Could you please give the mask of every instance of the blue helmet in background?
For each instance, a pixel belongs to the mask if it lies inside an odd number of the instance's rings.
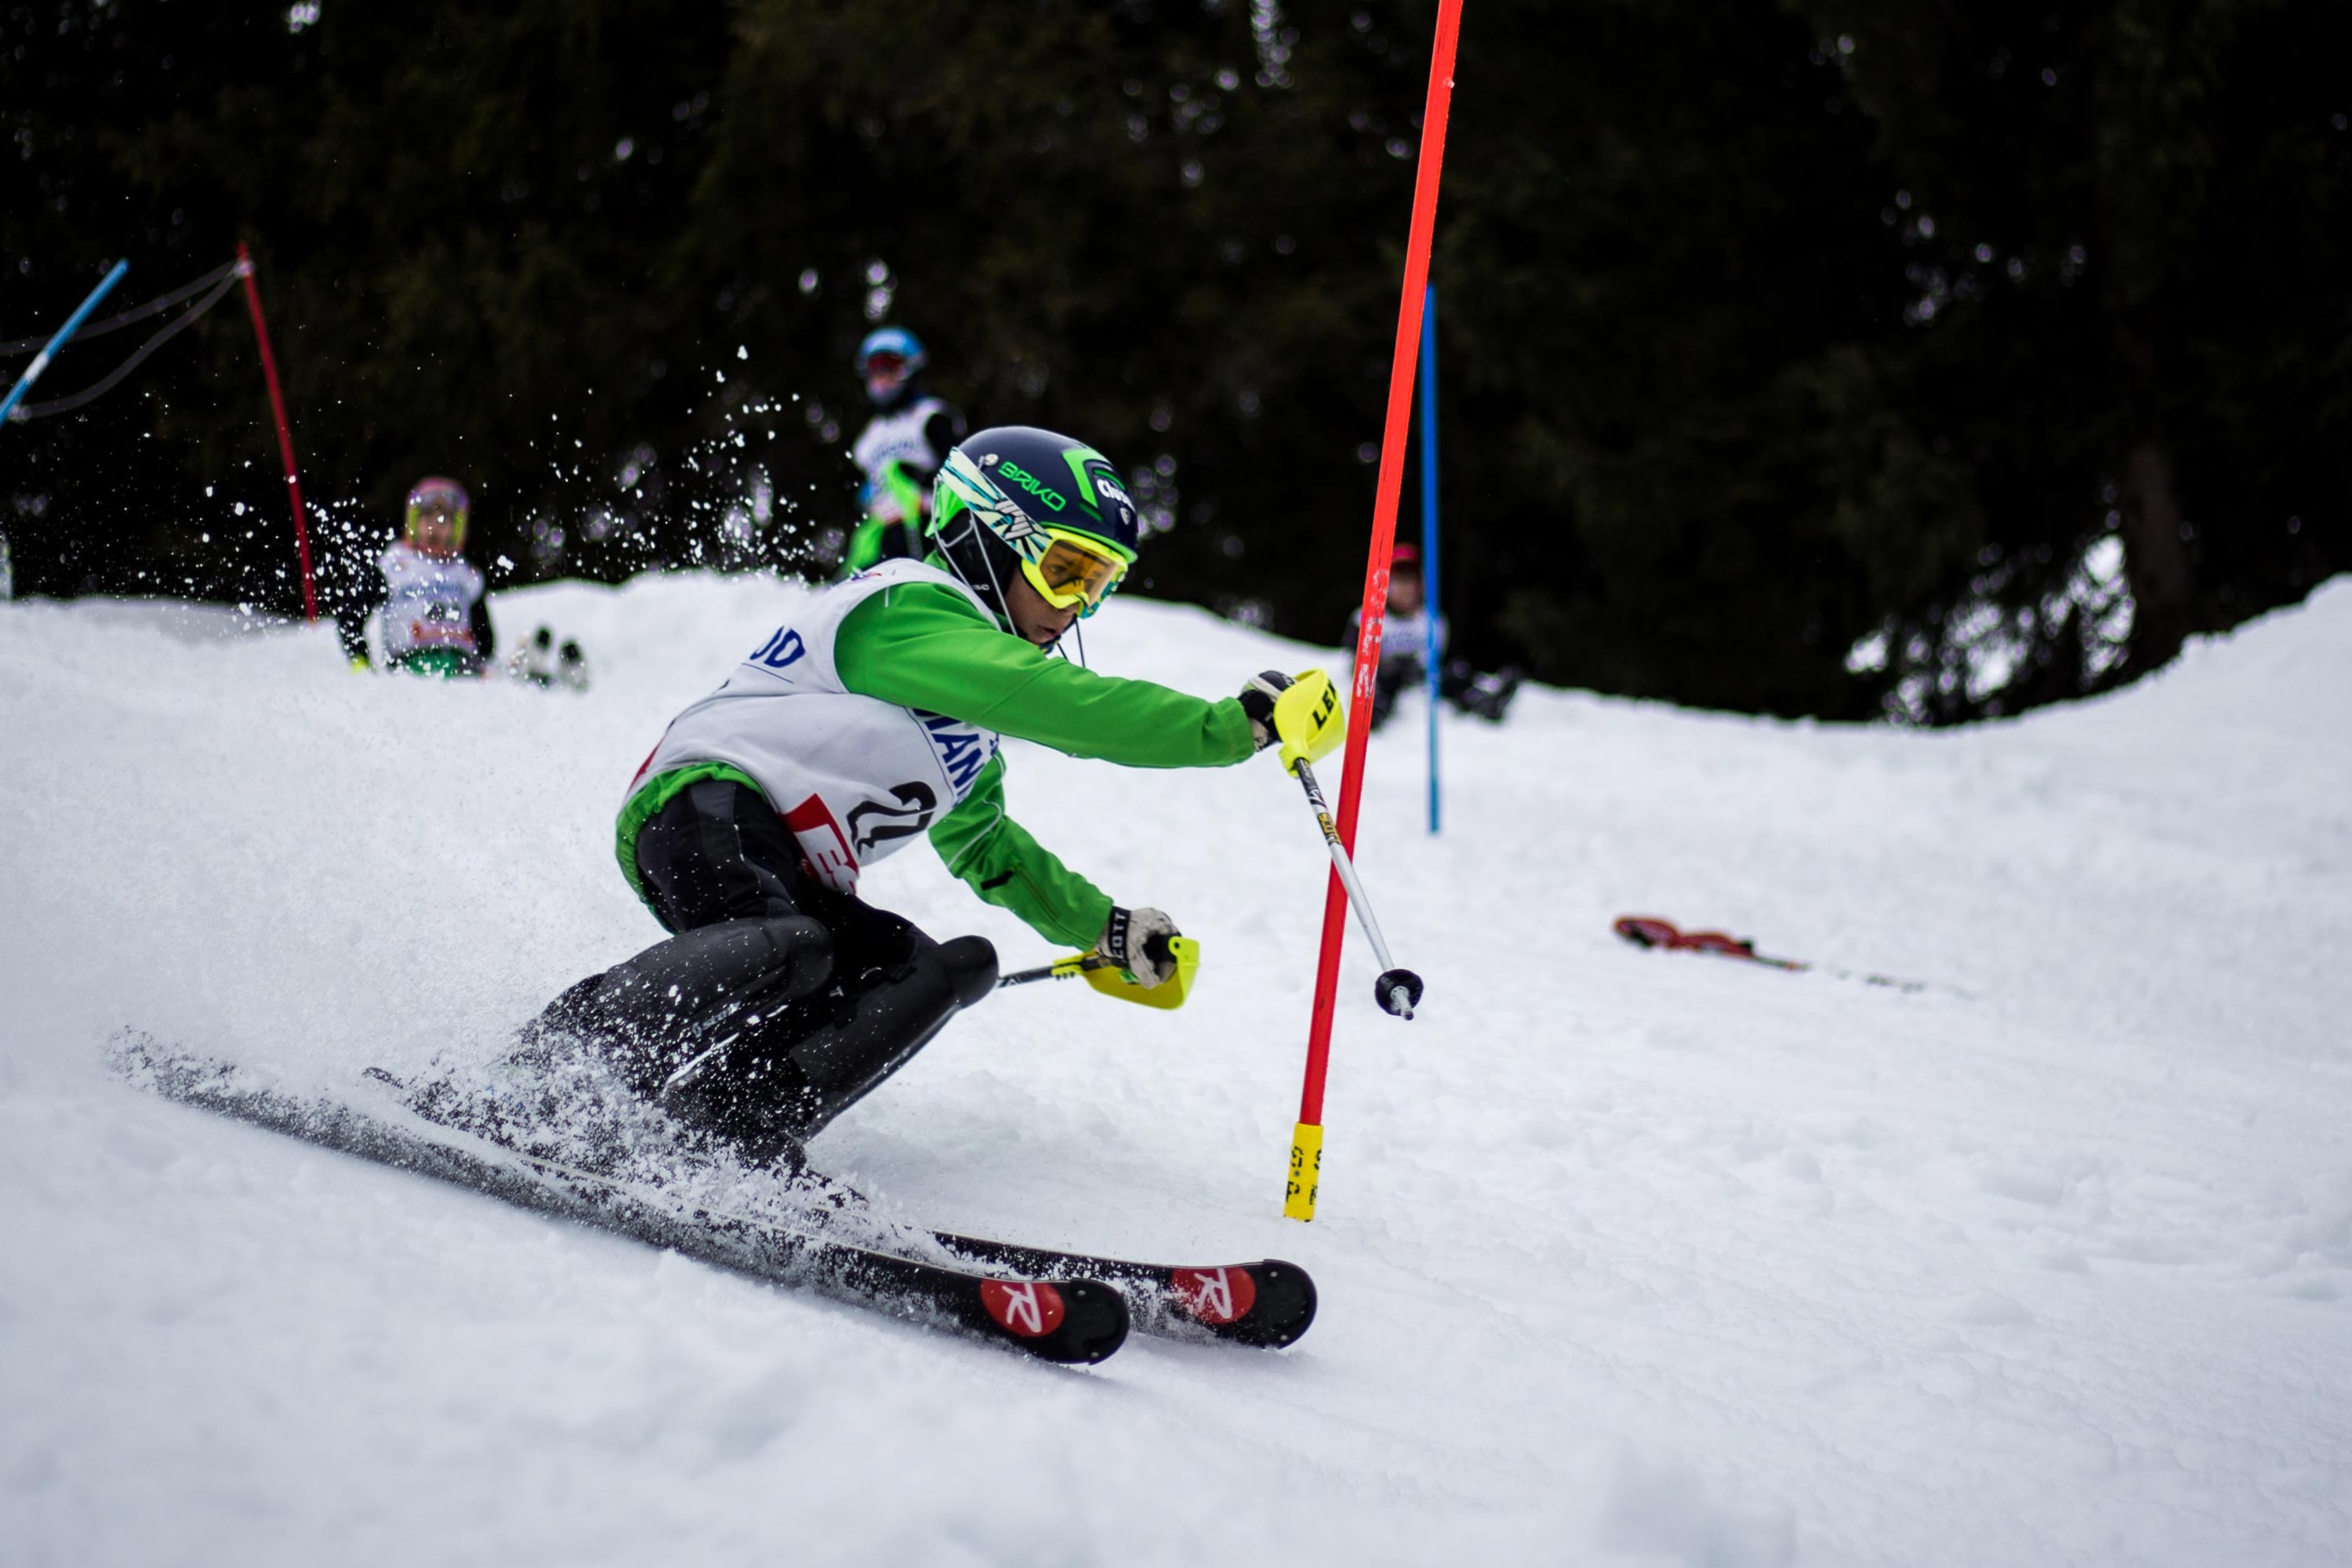
[[[896,361],[908,375],[924,367],[928,362],[927,351],[919,338],[909,331],[898,326],[885,326],[869,332],[861,342],[857,352],[856,367],[860,376],[865,378],[871,364],[877,360]]]

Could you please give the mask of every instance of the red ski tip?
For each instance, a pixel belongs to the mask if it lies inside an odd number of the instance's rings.
[[[1256,1282],[1247,1269],[1241,1267],[1179,1268],[1171,1274],[1171,1289],[1186,1312],[1197,1321],[1213,1327],[1231,1324],[1248,1315],[1256,1304]]]
[[[1067,1311],[1061,1294],[1053,1285],[1043,1282],[988,1279],[981,1283],[982,1302],[996,1322],[1009,1332],[1024,1338],[1040,1338],[1052,1333],[1062,1325]]]

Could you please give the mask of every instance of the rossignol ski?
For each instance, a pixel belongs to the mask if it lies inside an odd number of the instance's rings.
[[[1187,1266],[1129,1261],[1094,1255],[1020,1245],[945,1232],[932,1232],[933,1238],[951,1253],[982,1265],[1004,1268],[1047,1280],[1074,1276],[1098,1279],[1128,1290],[1139,1331],[1188,1339],[1202,1333],[1252,1348],[1280,1348],[1295,1342],[1312,1326],[1318,1299],[1311,1277],[1299,1266],[1276,1258],[1239,1264]]]
[[[1129,1329],[1126,1298],[1110,1285],[1073,1274],[1052,1279],[1004,1278],[924,1262],[703,1206],[670,1207],[660,1194],[432,1122],[389,1099],[380,1110],[327,1098],[306,1098],[251,1080],[226,1063],[170,1051],[142,1036],[121,1041],[116,1059],[126,1074],[168,1098],[368,1160],[436,1178],[541,1213],[614,1232],[763,1280],[800,1288],[976,1336],[1056,1363],[1098,1363],[1118,1350]]]
[[[1046,1280],[1078,1279],[1110,1283],[1127,1298],[1134,1329],[1160,1337],[1217,1340],[1255,1348],[1283,1348],[1305,1335],[1318,1310],[1315,1287],[1305,1268],[1281,1259],[1194,1265],[1138,1261],[930,1229],[894,1217],[856,1243],[873,1249],[939,1249],[950,1259]],[[399,1091],[407,1109],[434,1123],[524,1155],[538,1152],[516,1144],[529,1134],[524,1125],[508,1122],[499,1106],[455,1091],[444,1081],[407,1084],[379,1068],[368,1075]],[[880,1213],[871,1197],[840,1180],[804,1167],[781,1178],[799,1206],[798,1223],[829,1226]],[[680,1166],[644,1175],[641,1183],[660,1189]],[[709,1154],[677,1148],[688,1169]],[[612,1175],[573,1170],[577,1180],[613,1182]]]

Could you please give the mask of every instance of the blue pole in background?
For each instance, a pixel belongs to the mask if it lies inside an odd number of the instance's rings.
[[[1422,489],[1423,606],[1428,706],[1428,791],[1429,833],[1440,832],[1439,721],[1441,650],[1438,645],[1439,602],[1435,289],[1433,282],[1426,287],[1420,359],[1423,480]]]
[[[24,395],[48,366],[55,353],[59,351],[128,270],[127,259],[119,260],[44,349],[34,357],[4,400],[0,400],[0,424],[5,424]]]

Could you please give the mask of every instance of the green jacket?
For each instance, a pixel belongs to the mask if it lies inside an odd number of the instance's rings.
[[[844,688],[885,702],[947,716],[999,734],[1029,740],[1075,756],[1153,768],[1222,766],[1245,761],[1255,750],[1250,722],[1236,700],[1204,700],[1148,681],[1103,676],[1043,650],[1006,631],[961,594],[939,583],[896,584],[850,611],[835,636],[834,660]],[[1044,847],[1006,813],[1002,754],[984,767],[965,800],[929,828],[929,837],[950,868],[984,900],[1010,910],[1051,942],[1080,949],[1093,944],[1108,920],[1113,899]],[[698,766],[646,782],[624,813],[619,847],[625,870],[634,870],[634,831],[691,775],[746,778],[730,768]]]
[[[835,643],[835,666],[846,688],[885,701],[950,716],[1000,734],[1029,740],[1071,755],[1138,767],[1170,768],[1229,765],[1250,758],[1255,749],[1251,726],[1237,700],[1205,700],[1147,681],[1102,676],[1006,633],[959,593],[933,583],[895,586],[868,599],[844,620]],[[1099,937],[1113,900],[1045,848],[1005,812],[1003,758],[990,762],[966,800],[929,829],[930,841],[952,871],[984,900],[1012,911],[1051,942],[1084,949]]]

